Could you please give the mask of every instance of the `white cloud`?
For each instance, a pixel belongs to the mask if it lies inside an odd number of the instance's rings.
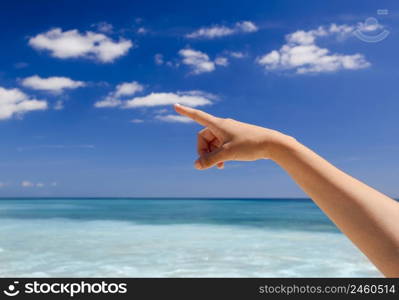
[[[103,100],[99,101],[95,103],[95,107],[99,108],[108,107],[114,107],[118,106],[122,104],[122,98],[127,96],[131,96],[135,94],[144,90],[144,86],[135,81],[131,82],[127,82],[119,84],[113,92],[109,93],[107,97]]]
[[[229,54],[229,55],[234,58],[244,58],[245,56],[245,54],[241,52],[232,51],[227,53]]]
[[[145,121],[141,119],[133,119],[129,121],[131,122],[129,123],[136,123],[134,124],[142,123]]]
[[[224,26],[219,25],[215,25],[215,26],[201,28],[191,33],[186,35],[187,38],[193,38],[191,39],[199,38],[203,38],[212,39],[216,38],[230,35],[234,34],[234,30],[231,28]]]
[[[294,70],[299,74],[311,73],[332,72],[344,69],[354,70],[364,68],[370,66],[362,54],[356,54],[348,55],[331,53],[328,49],[319,47],[315,41],[320,37],[335,36],[339,39],[343,39],[349,36],[356,28],[352,26],[331,24],[329,27],[320,27],[314,30],[306,31],[301,30],[287,35],[286,40],[287,43],[278,50],[274,50],[263,56],[257,59],[258,64],[262,65],[268,70]]]
[[[182,63],[187,65],[191,67],[192,69],[193,74],[199,74],[207,72],[211,72],[215,70],[215,64],[214,62],[210,60],[209,56],[207,54],[200,51],[195,50],[186,48],[187,49],[182,49],[178,52],[182,57]]]
[[[224,66],[228,66],[229,62],[227,58],[223,57],[219,57],[215,59],[215,64],[217,65]]]
[[[57,93],[62,93],[66,89],[75,89],[87,85],[81,81],[76,81],[66,77],[54,77],[42,78],[37,75],[33,75],[22,80],[22,86],[30,88],[36,90],[40,90],[52,92]]]
[[[62,100],[58,100],[58,102],[57,100],[54,106],[54,109],[57,110],[62,110],[64,107],[64,102]]]
[[[189,118],[184,116],[170,114],[168,115],[159,115],[155,116],[155,119],[166,122],[173,122],[186,123],[190,123],[194,121]]]
[[[148,33],[148,29],[145,28],[145,27],[141,27],[137,29],[137,33],[140,34],[144,35],[144,34]]]
[[[241,33],[248,33],[255,32],[259,29],[253,22],[249,21],[236,22],[233,27],[229,27],[222,25],[216,25],[208,27],[204,27],[197,30],[191,33],[186,35],[187,38],[194,39],[213,39],[231,35]]]
[[[103,100],[99,101],[94,104],[95,107],[100,108],[111,107],[115,107],[119,106],[122,102],[120,99],[116,99],[111,97],[107,97]]]
[[[34,187],[41,188],[45,187],[45,184],[40,182],[36,183],[30,182],[32,181],[25,180],[21,182],[21,186],[25,188],[29,188]],[[54,182],[53,184],[50,185],[54,186]]]
[[[81,33],[77,30],[62,31],[59,27],[51,30],[47,32],[39,34],[29,39],[29,45],[38,50],[49,50],[52,56],[63,59],[80,57],[97,59],[101,62],[106,63],[112,62],[119,57],[126,54],[133,45],[131,41],[120,38],[119,41],[115,41],[103,34],[89,31]]]
[[[190,90],[192,91],[178,92],[176,93],[190,96],[195,96],[209,99],[210,100],[217,100],[218,98],[218,96],[214,94],[206,92],[199,90]]]
[[[173,92],[155,93],[151,93],[142,97],[134,97],[130,99],[124,99],[108,97],[104,100],[95,104],[96,107],[118,107],[124,109],[147,108],[151,109],[152,114],[156,120],[168,122],[173,122],[188,123],[190,119],[180,116],[171,114],[167,114],[169,110],[165,108],[158,108],[161,106],[170,106],[176,103],[179,103],[188,106],[195,107],[199,106],[210,105],[219,98],[216,95],[198,90],[193,90],[189,91],[172,93]],[[142,123],[146,120],[136,118],[129,121],[132,123]],[[110,93],[115,94],[116,92]]]
[[[97,30],[98,31],[105,33],[113,33],[113,25],[109,23],[105,22],[100,22],[95,24],[94,24],[90,27],[95,27]]]
[[[190,67],[192,71],[191,74],[197,75],[200,74],[214,71],[216,68],[216,66],[229,66],[229,61],[227,57],[219,56],[215,60],[211,60],[209,56],[205,53],[200,51],[188,48],[180,49],[179,53],[182,58],[182,63]]]
[[[249,33],[258,31],[258,28],[253,22],[249,21],[244,21],[242,22],[237,22],[236,25],[236,30]]]
[[[132,81],[134,82],[127,82],[117,85],[116,89],[114,93],[114,96],[118,98],[122,96],[130,96],[142,91],[143,91],[144,87],[136,81]]]
[[[165,65],[169,67],[173,67],[174,68],[179,66],[181,64],[178,62],[171,61],[165,60],[165,59],[163,54],[158,53],[154,55],[154,60],[155,64],[160,66],[161,65]]]
[[[155,54],[154,59],[154,60],[157,65],[160,65],[164,64],[164,60],[163,55],[158,53],[159,54]]]
[[[142,97],[137,97],[132,99],[125,102],[122,107],[125,108],[150,107],[172,105],[178,103],[185,105],[194,107],[212,104],[212,99],[208,96],[209,94],[196,91],[190,91],[188,92],[166,93],[152,93],[146,96]]]
[[[45,101],[35,99],[30,97],[18,89],[6,89],[0,86],[0,120],[3,120],[11,118],[16,115],[21,115],[30,111],[43,110],[47,109],[47,102]]]
[[[35,185],[35,184],[29,181],[25,180],[26,181],[22,181],[21,184],[22,187],[34,187]]]

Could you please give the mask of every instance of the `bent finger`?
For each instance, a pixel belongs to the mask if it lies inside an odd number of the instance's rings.
[[[206,153],[199,158],[195,163],[195,167],[200,170],[208,169],[217,164],[223,162],[228,159],[228,155],[227,150],[226,150],[222,147],[221,147],[211,152],[207,153]]]
[[[210,144],[208,140],[203,137],[200,133],[198,133],[197,138],[197,152],[199,156],[201,156],[211,151],[210,148]]]

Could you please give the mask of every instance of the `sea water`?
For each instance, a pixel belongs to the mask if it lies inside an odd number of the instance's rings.
[[[0,277],[321,277],[380,277],[381,275],[359,250],[331,223],[311,200],[307,199],[108,199],[0,199]]]

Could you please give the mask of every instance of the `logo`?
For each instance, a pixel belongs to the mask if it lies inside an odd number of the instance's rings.
[[[389,10],[387,9],[378,9],[377,12],[378,15],[388,15],[389,14]]]
[[[377,19],[373,17],[371,17],[366,19],[364,23],[360,23],[357,28],[354,32],[354,35],[361,40],[365,42],[372,43],[376,43],[381,41],[385,39],[390,33],[388,30],[384,29],[382,25],[380,24],[379,23]],[[380,31],[379,33],[377,32]]]
[[[21,293],[26,295],[29,294],[62,294],[69,295],[71,298],[78,294],[127,294],[127,283],[120,283],[112,282],[108,283],[104,281],[98,282],[87,282],[83,281],[77,282],[50,282],[52,283],[37,281],[35,280],[31,282],[26,282],[23,286],[18,288],[19,281],[15,281],[6,288],[3,292],[6,296],[13,297],[18,295]]]
[[[5,295],[13,297],[14,296],[18,295],[20,292],[16,287],[19,283],[18,281],[14,281],[14,283],[9,285],[7,290],[5,290],[3,291]]]

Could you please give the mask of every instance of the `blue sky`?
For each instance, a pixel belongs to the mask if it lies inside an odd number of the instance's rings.
[[[194,170],[196,133],[201,127],[176,116],[170,105],[176,101],[203,109],[219,116],[230,117],[282,131],[295,137],[347,172],[394,197],[399,196],[398,86],[399,70],[399,4],[395,1],[360,1],[325,2],[315,1],[220,1],[3,1],[0,6],[1,45],[0,72],[0,196],[94,196],[295,197],[305,196],[285,173],[270,161],[227,163],[225,169],[202,172]],[[375,41],[367,42],[355,36],[359,32]],[[374,17],[379,23],[371,23]]]

